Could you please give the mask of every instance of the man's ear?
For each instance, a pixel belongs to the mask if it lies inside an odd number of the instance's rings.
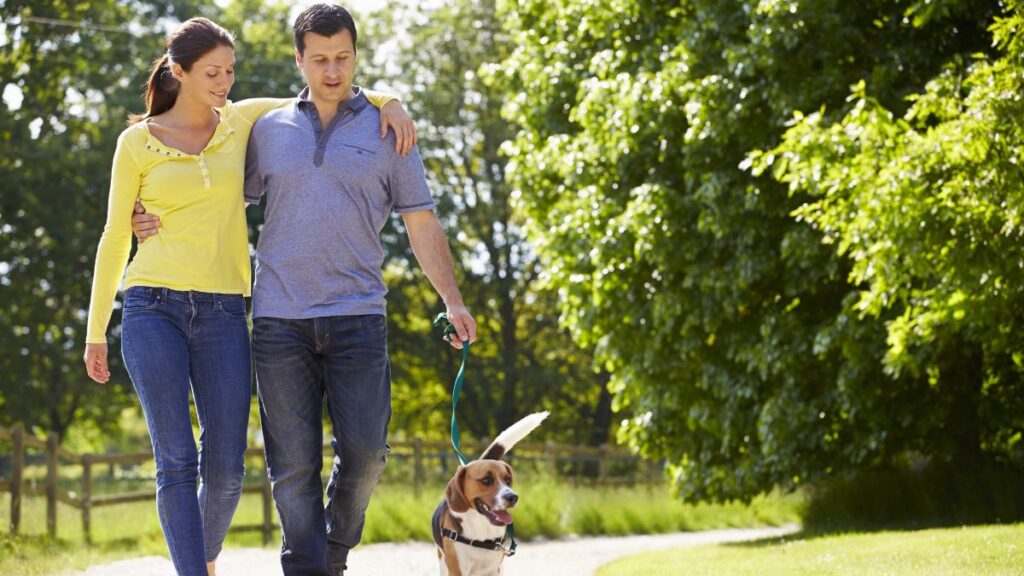
[[[295,64],[297,68],[301,71],[302,65],[302,56],[300,52],[296,49],[294,53],[295,55]]]
[[[445,499],[450,510],[459,513],[463,513],[468,511],[470,507],[469,502],[464,492],[464,482],[466,474],[466,467],[463,465],[449,483],[445,493]]]

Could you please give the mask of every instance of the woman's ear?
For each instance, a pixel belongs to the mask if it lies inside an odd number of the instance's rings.
[[[461,466],[456,474],[449,483],[445,493],[445,499],[450,510],[459,513],[463,513],[469,511],[470,505],[464,491],[464,482],[466,474],[466,466]]]
[[[184,71],[181,65],[177,63],[171,63],[170,70],[173,77],[180,82],[184,74]]]

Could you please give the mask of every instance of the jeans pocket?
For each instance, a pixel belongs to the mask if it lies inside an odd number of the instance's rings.
[[[217,306],[218,310],[227,316],[233,318],[246,318],[247,310],[245,299],[240,296],[229,297],[219,298]]]
[[[148,290],[144,289],[140,290],[130,288],[124,292],[123,301],[123,312],[126,313],[136,311],[152,309],[158,305],[160,300],[158,291],[152,290]]]

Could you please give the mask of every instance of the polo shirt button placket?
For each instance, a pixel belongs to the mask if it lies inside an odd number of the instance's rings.
[[[199,165],[204,182],[205,189],[211,189],[211,183],[206,163],[205,164],[204,154],[202,151],[198,156],[197,160]]]

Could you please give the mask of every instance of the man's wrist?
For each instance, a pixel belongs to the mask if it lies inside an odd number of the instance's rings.
[[[449,297],[441,296],[444,303],[448,309],[456,308],[465,308],[465,305],[461,296],[462,295],[457,293]]]

